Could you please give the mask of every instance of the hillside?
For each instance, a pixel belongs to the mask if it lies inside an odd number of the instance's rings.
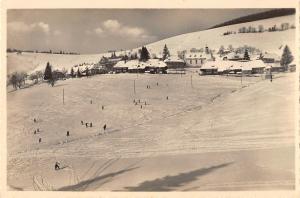
[[[290,29],[286,31],[255,33],[234,34],[223,36],[223,33],[230,31],[238,32],[239,28],[252,26],[257,28],[259,25],[263,25],[265,29],[266,29],[275,25],[278,27],[283,23],[295,24],[295,15],[291,15],[289,16],[285,16],[250,22],[227,26],[201,31],[180,35],[166,39],[153,43],[146,45],[149,50],[153,53],[158,53],[162,50],[164,45],[167,44],[168,47],[172,54],[176,54],[178,50],[184,50],[189,49],[194,47],[198,48],[202,48],[207,45],[209,48],[218,50],[222,44],[226,47],[231,44],[234,48],[237,47],[246,45],[253,46],[267,52],[274,53],[281,55],[279,48],[282,45],[288,45],[291,49],[295,56],[295,29]]]
[[[232,25],[201,31],[184,34],[165,39],[146,45],[151,54],[155,53],[157,55],[161,54],[164,45],[167,44],[168,47],[172,55],[176,55],[178,50],[188,50],[192,48],[202,48],[207,45],[210,49],[218,50],[221,45],[227,46],[231,44],[234,48],[239,46],[248,45],[253,46],[267,52],[281,54],[279,47],[283,45],[288,45],[295,56],[295,29],[291,29],[283,31],[256,33],[232,34],[224,36],[223,33],[230,31],[238,32],[239,28],[252,26],[257,28],[259,25],[263,25],[265,29],[267,29],[275,25],[279,28],[282,23],[288,23],[291,25],[295,25],[295,15],[286,16],[278,17],[256,21]],[[29,53],[23,53],[19,55],[15,53],[7,53],[7,63],[8,73],[11,73],[15,71],[23,71],[30,72],[34,70],[44,70],[45,66],[48,61],[57,69],[67,68],[68,69],[77,64],[86,63],[97,63],[103,55],[109,56],[109,53],[84,55],[69,55],[51,54]],[[138,48],[132,50],[137,52]]]

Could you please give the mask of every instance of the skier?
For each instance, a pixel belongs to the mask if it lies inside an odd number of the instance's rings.
[[[85,123],[87,129],[88,126],[88,123]]]
[[[102,110],[104,110],[104,106],[102,104]]]
[[[90,127],[92,127],[92,121],[90,124]]]
[[[104,131],[106,130],[106,123],[103,127]]]
[[[70,135],[69,132],[68,130],[66,136],[69,136]]]
[[[84,125],[84,123],[81,119],[81,124]]]
[[[270,77],[270,82],[272,82],[273,78],[272,80],[273,76],[271,72]]]
[[[36,122],[36,118],[35,117],[33,121],[34,121],[35,124]]]
[[[57,162],[55,164],[55,170],[59,170],[60,168],[60,164],[61,163]]]
[[[41,143],[42,139],[43,138],[39,138],[39,143]]]

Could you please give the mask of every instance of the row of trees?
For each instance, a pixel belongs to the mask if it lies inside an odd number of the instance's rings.
[[[75,55],[79,55],[79,53],[73,52],[66,52],[62,50],[58,51],[51,51],[53,50],[46,51],[30,50],[23,50],[12,48],[7,48],[7,53],[12,53],[16,52],[20,54],[20,53],[24,52],[33,53],[40,53],[55,54],[62,54]]]
[[[279,31],[284,31],[289,29],[293,29],[296,27],[293,25],[288,24],[290,23],[283,23],[279,26],[281,27],[276,27],[278,26],[274,25],[273,26],[266,29],[265,29],[263,25],[259,25],[257,28],[252,26],[247,27],[243,27],[239,28],[238,33],[261,33],[266,31],[270,32]],[[226,32],[224,34],[224,35],[228,35],[229,34],[225,34]]]
[[[25,86],[25,82],[28,75],[26,72],[16,72],[12,73],[13,74],[7,76],[8,80],[8,83],[6,84],[10,85],[11,84],[15,89],[20,88],[23,86]]]

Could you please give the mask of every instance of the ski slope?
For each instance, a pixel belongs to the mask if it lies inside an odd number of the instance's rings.
[[[54,87],[44,84],[8,93],[8,132],[7,136],[8,152],[8,184],[26,190],[34,190],[31,178],[41,176],[54,190],[143,190],[148,188],[143,182],[166,176],[179,174],[190,170],[209,167],[220,168],[215,174],[207,175],[205,180],[195,180],[198,190],[213,189],[272,189],[292,189],[294,176],[294,139],[296,107],[295,102],[295,73],[277,75],[272,83],[259,77],[244,78],[242,86],[240,78],[220,76],[200,76],[195,74],[177,75],[125,74],[113,74],[61,81]],[[56,172],[53,167],[56,160],[71,168]],[[93,127],[87,128],[80,123],[81,119],[85,122],[93,122]],[[112,175],[122,173],[130,170],[130,173],[118,176],[116,181]],[[174,190],[181,190],[189,185],[174,186]],[[62,104],[62,91],[64,87],[65,105]],[[102,127],[105,123],[108,127],[105,134]],[[136,95],[133,91],[134,79],[136,83]],[[40,129],[40,133],[32,134],[36,128]],[[83,189],[87,181],[93,183]],[[70,137],[66,137],[66,131],[70,131]],[[141,99],[136,106],[133,101]],[[37,118],[38,122],[33,124],[33,118]],[[226,180],[222,180],[224,174],[228,176]],[[41,136],[42,142],[37,142]],[[169,162],[173,162],[171,169]],[[100,181],[96,183],[98,176]],[[100,109],[103,104],[104,110]],[[191,85],[191,75],[193,80]],[[151,88],[147,89],[148,84]]]

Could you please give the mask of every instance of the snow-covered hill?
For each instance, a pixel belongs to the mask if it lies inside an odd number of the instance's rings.
[[[210,49],[218,50],[222,44],[225,47],[231,44],[234,48],[246,45],[252,46],[260,49],[260,50],[281,55],[280,46],[287,45],[289,46],[293,54],[295,55],[295,29],[291,29],[283,31],[256,33],[232,34],[224,36],[223,33],[230,31],[238,32],[238,28],[252,26],[258,29],[258,25],[263,25],[265,30],[275,25],[279,28],[282,23],[288,23],[291,25],[295,25],[295,15],[286,16],[273,18],[251,22],[233,25],[207,30],[189,33],[176,36],[165,39],[146,45],[151,54],[155,53],[157,55],[161,54],[164,45],[167,44],[168,47],[172,55],[176,55],[178,50],[188,50],[192,48],[202,48],[207,45]],[[103,55],[109,57],[109,53],[100,54],[78,55],[43,54],[37,53],[24,53],[20,54],[12,53],[7,53],[7,72],[11,73],[15,71],[22,71],[31,72],[35,70],[44,70],[47,62],[49,61],[54,68],[59,69],[64,68],[68,70],[73,66],[77,64],[88,63],[97,63]],[[131,50],[136,52],[138,48]]]
[[[209,48],[218,50],[222,44],[226,47],[231,44],[234,48],[241,46],[247,45],[255,47],[260,49],[260,50],[278,54],[280,52],[279,47],[283,45],[288,45],[291,49],[294,55],[295,53],[295,29],[291,29],[284,31],[269,32],[257,33],[238,33],[239,28],[252,26],[258,29],[258,25],[263,25],[264,29],[267,29],[275,25],[276,25],[279,29],[282,23],[287,23],[295,25],[295,15],[286,16],[273,18],[251,22],[233,25],[212,29],[179,35],[146,45],[147,49],[153,53],[161,53],[165,44],[167,45],[171,53],[172,54],[176,55],[179,50],[186,50],[193,48],[203,48],[207,45]],[[236,34],[232,34],[224,36],[223,33],[228,31],[236,32]]]

